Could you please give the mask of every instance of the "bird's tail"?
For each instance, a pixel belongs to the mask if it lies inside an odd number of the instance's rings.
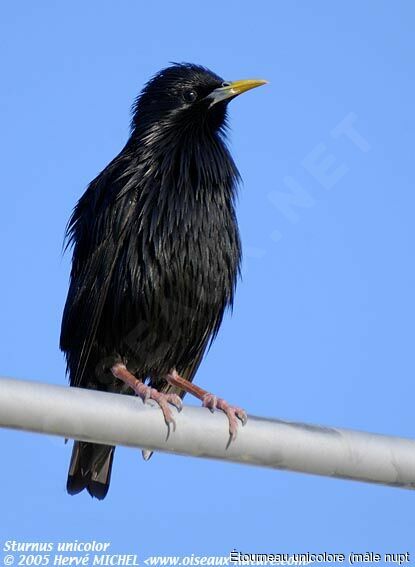
[[[104,499],[108,491],[110,482],[113,458],[115,447],[111,446],[75,441],[73,448],[68,475],[67,484],[67,492],[72,495],[79,493],[86,488],[90,495],[100,500]]]

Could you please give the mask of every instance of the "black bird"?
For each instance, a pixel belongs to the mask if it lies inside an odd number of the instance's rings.
[[[175,425],[170,403],[181,410],[181,399],[186,391],[200,398],[206,407],[222,409],[228,415],[231,440],[236,434],[238,418],[244,423],[247,419],[244,411],[191,384],[206,348],[218,332],[225,309],[232,305],[241,256],[240,242],[234,207],[235,193],[239,174],[225,143],[227,103],[241,93],[265,83],[260,80],[227,82],[204,67],[187,63],[174,65],[161,71],[148,82],[134,104],[130,138],[120,153],[90,184],[76,206],[67,227],[67,246],[74,246],[69,290],[62,321],[60,347],[65,353],[71,386],[138,395],[145,400],[152,398],[161,406],[167,426]],[[91,495],[103,499],[109,487],[114,447],[75,441],[68,475],[67,490],[73,495],[86,488]]]

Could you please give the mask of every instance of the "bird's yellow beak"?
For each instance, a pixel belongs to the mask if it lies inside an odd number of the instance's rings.
[[[207,98],[211,100],[210,107],[217,103],[224,100],[233,98],[247,91],[260,86],[269,83],[265,80],[249,79],[246,80],[242,80],[231,82],[225,85],[214,90],[209,94]]]

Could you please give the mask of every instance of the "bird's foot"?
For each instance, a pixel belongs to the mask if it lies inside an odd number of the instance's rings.
[[[236,406],[231,405],[223,399],[216,396],[210,393],[206,393],[202,399],[202,406],[209,408],[213,412],[217,409],[222,410],[228,418],[229,426],[230,442],[236,439],[238,428],[238,418],[244,426],[248,420],[246,411]]]
[[[221,399],[181,377],[176,370],[172,370],[166,377],[166,379],[170,384],[183,390],[184,391],[193,395],[201,400],[204,407],[208,407],[212,412],[216,409],[222,410],[228,418],[229,423],[230,443],[236,439],[239,424],[238,419],[245,425],[248,419],[245,410],[235,406],[228,404],[225,400]]]
[[[169,405],[170,404],[176,407],[179,412],[182,408],[182,401],[179,395],[160,392],[154,388],[145,384],[130,373],[124,364],[119,363],[110,368],[113,375],[128,385],[143,401],[145,403],[150,399],[154,400],[159,406],[163,413],[164,419],[168,427],[168,436],[171,428],[175,431],[176,427],[176,423],[171,409]]]
[[[155,401],[159,406],[163,413],[164,418],[168,428],[172,427],[174,432],[176,428],[176,423],[171,409],[169,405],[170,404],[174,405],[180,413],[182,406],[182,399],[177,395],[160,392],[154,388],[146,385],[139,381],[134,390],[137,395],[142,398],[143,402],[145,403],[150,399]]]

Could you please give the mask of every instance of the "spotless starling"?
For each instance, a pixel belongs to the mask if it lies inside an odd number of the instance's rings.
[[[232,305],[240,264],[241,250],[234,205],[236,188],[239,174],[225,143],[227,105],[235,96],[267,82],[262,80],[242,80],[228,83],[205,67],[184,63],[173,65],[159,72],[148,82],[134,104],[130,138],[123,149],[89,185],[75,207],[67,227],[67,242],[73,249],[70,285],[62,322],[60,345],[65,354],[71,386],[140,396],[145,401],[152,399],[158,403],[168,427],[175,426],[172,405],[181,410],[181,399],[186,391],[200,398],[205,407],[223,410],[229,418],[230,440],[235,437],[239,421],[245,422],[247,413],[191,383],[205,351],[217,333],[226,308]],[[75,441],[68,475],[67,490],[73,495],[86,488],[91,495],[103,499],[109,487],[114,447]]]

